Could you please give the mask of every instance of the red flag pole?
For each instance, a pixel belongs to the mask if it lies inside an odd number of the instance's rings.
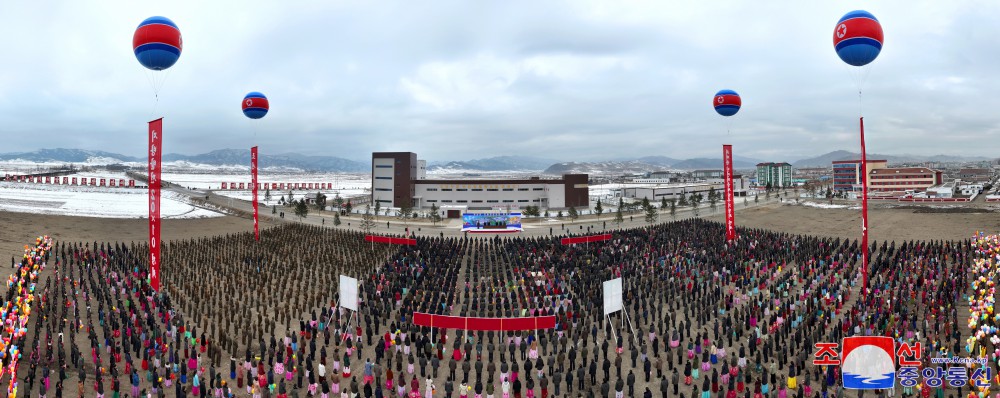
[[[868,294],[868,204],[867,167],[865,141],[863,116],[859,118],[860,128],[861,156],[861,168],[862,202],[862,252],[863,293]]]

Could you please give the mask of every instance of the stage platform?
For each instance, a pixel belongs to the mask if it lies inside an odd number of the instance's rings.
[[[463,228],[462,231],[465,232],[477,234],[494,234],[513,233],[517,233],[522,232],[522,228]]]

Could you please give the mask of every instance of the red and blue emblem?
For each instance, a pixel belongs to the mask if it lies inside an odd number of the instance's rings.
[[[733,90],[724,89],[716,93],[713,99],[713,105],[717,113],[723,116],[733,116],[738,112],[741,106],[741,97]]]
[[[267,98],[261,92],[250,92],[244,97],[242,105],[243,112],[248,118],[255,119],[259,119],[265,116],[269,109],[269,103]]]
[[[892,338],[883,336],[855,336],[844,338],[842,344],[842,368],[843,386],[847,389],[885,389],[895,386],[896,370],[894,358],[895,352],[895,343]]]
[[[839,20],[834,31],[833,42],[838,56],[845,62],[854,66],[863,66],[875,60],[881,51],[884,40],[882,27],[879,22],[871,13],[861,10],[856,10],[848,13]]]
[[[167,69],[176,63],[182,51],[182,41],[181,34],[176,24],[166,17],[154,16],[147,19],[140,23],[133,36],[133,50],[138,61],[146,68],[157,71]]]

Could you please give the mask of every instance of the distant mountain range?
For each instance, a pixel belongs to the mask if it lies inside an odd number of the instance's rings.
[[[558,160],[521,156],[499,156],[496,157],[463,161],[429,162],[427,169],[428,173],[436,174],[455,173],[475,171],[535,171],[542,170],[559,161]]]
[[[597,162],[565,162],[555,164],[545,169],[543,173],[557,175],[573,173],[602,174],[637,174],[668,170],[675,170],[720,169],[724,166],[721,157],[717,158],[696,158],[681,160],[660,156],[649,156],[630,160],[624,160]],[[738,156],[734,156],[733,161],[734,169],[746,169],[753,168],[760,160]]]
[[[676,159],[664,156],[649,156],[590,162],[563,162],[553,159],[524,156],[498,156],[464,161],[431,161],[428,165],[428,174],[441,174],[479,172],[538,172],[557,175],[568,173],[609,174],[640,173],[667,170],[718,169],[722,167],[721,156],[717,158]],[[69,163],[89,165],[124,164],[135,167],[143,167],[147,159],[102,151],[57,148],[25,152],[0,154],[0,161],[13,161],[18,160],[37,163]],[[261,168],[282,168],[292,170],[316,172],[370,172],[370,163],[331,156],[309,156],[293,153],[281,154],[262,154],[260,160]],[[164,154],[163,160],[166,167],[209,169],[220,168],[248,168],[250,160],[248,149],[222,149],[196,155]],[[886,159],[890,164],[929,162],[974,162],[992,160],[985,157],[898,155],[867,154],[869,159]],[[832,161],[857,159],[860,155],[847,151],[839,150],[815,157],[794,161],[793,167],[828,167]],[[734,155],[734,168],[739,169],[753,168],[763,160]],[[783,159],[772,159],[768,161],[780,161]]]
[[[143,166],[148,159],[101,151],[97,151],[59,148],[60,149],[44,149],[31,152],[10,153],[0,154],[0,161],[21,160],[42,163],[83,163],[89,165],[125,164],[131,166]],[[309,156],[291,153],[277,155],[261,154],[259,161],[262,168],[281,168],[305,171],[365,172],[370,170],[369,164],[331,156]],[[249,168],[250,154],[248,149],[221,149],[198,155],[164,154],[162,160],[166,166],[189,166],[200,168],[207,166],[231,167],[235,166]]]
[[[565,174],[576,174],[583,173],[592,175],[609,174],[637,174],[655,171],[664,170],[665,166],[660,166],[636,160],[629,161],[584,162],[566,162],[554,164],[543,171],[544,174],[560,175]]]
[[[991,158],[976,156],[971,156],[933,155],[929,156],[919,155],[889,155],[868,153],[866,157],[871,160],[887,160],[889,164],[908,163],[939,162],[949,163],[954,162],[960,163],[967,162],[975,162],[992,160]],[[826,154],[811,158],[803,159],[793,162],[792,165],[797,168],[804,167],[829,167],[833,161],[860,159],[860,153],[856,153],[844,150],[837,150]]]

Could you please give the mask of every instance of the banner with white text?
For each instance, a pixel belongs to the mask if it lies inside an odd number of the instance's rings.
[[[726,219],[725,218],[726,232],[726,240],[729,241],[736,239],[735,229],[734,200],[733,172],[732,145],[723,145],[724,167],[724,192]]]
[[[260,236],[258,226],[258,146],[251,147],[251,164],[252,180],[251,184],[252,188],[252,197],[253,217],[255,240],[259,241]]]
[[[160,252],[160,213],[161,197],[160,193],[161,183],[162,127],[162,118],[149,122],[148,171],[149,228],[150,250],[150,263],[149,278],[151,288],[158,292],[160,288],[160,267],[161,263]]]

